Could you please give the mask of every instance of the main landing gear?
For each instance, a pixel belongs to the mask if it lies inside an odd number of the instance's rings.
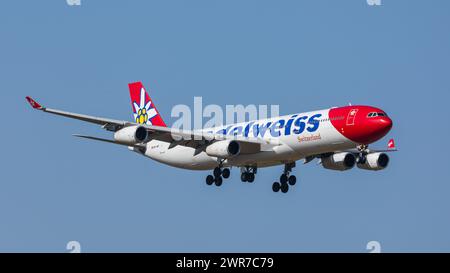
[[[284,165],[285,166],[284,171],[280,178],[280,182],[274,182],[272,188],[274,192],[279,192],[281,189],[281,192],[286,193],[288,192],[289,188],[289,186],[293,186],[295,185],[297,181],[296,176],[290,174],[295,166],[295,162]]]
[[[296,185],[297,179],[295,175],[291,175],[291,173],[296,164],[295,162],[290,162],[292,163],[285,164],[284,170],[281,176],[279,181],[273,183],[272,188],[273,192],[279,192],[288,193],[290,186]],[[230,177],[230,168],[223,168],[221,163],[220,165],[213,170],[213,174],[206,177],[206,184],[210,185],[214,184],[219,187],[223,184],[223,179],[226,179]],[[247,166],[241,168],[241,181],[244,182],[253,183],[257,172],[257,167]]]
[[[206,184],[208,185],[212,185],[213,183],[218,187],[222,185],[223,181],[223,179],[226,179],[230,177],[230,173],[231,173],[229,168],[226,168],[216,167],[213,172],[213,175],[208,175],[206,178]]]
[[[255,179],[255,176],[257,172],[257,168],[255,167],[246,166],[241,168],[241,180],[242,182],[246,182],[253,183]]]

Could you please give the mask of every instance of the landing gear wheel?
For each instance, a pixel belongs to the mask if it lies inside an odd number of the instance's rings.
[[[213,172],[213,173],[216,178],[221,176],[222,172],[220,168],[218,167],[216,167]]]
[[[243,182],[247,182],[248,180],[248,174],[244,172],[244,173],[241,174],[241,181]]]
[[[248,173],[247,176],[247,182],[252,183],[254,182],[255,178],[255,174],[251,173]]]
[[[279,192],[281,187],[281,184],[278,182],[274,182],[272,188],[273,191],[275,192]]]
[[[228,168],[226,168],[222,170],[222,177],[226,179],[230,177],[230,169]]]
[[[296,176],[292,175],[291,176],[292,170],[296,164],[295,162],[289,162],[291,163],[286,163],[284,167],[284,170],[280,178],[279,182],[275,182],[272,187],[273,191],[277,192],[281,190],[281,192],[286,193],[289,191],[289,187],[295,185],[297,181],[297,180]]]
[[[208,185],[212,185],[214,182],[214,177],[212,175],[208,175],[206,178],[206,184]]]
[[[222,177],[218,176],[220,177],[216,177],[215,180],[215,184],[218,188],[219,187],[221,186],[223,181]]]
[[[288,181],[289,185],[293,186],[295,185],[297,181],[296,176],[293,175],[289,177]]]

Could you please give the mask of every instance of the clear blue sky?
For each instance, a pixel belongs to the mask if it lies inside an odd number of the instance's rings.
[[[385,252],[450,251],[450,198],[448,105],[450,98],[450,1],[382,0],[382,7],[369,7],[364,0],[340,1],[310,0],[306,1],[240,0],[103,1],[83,0],[81,7],[69,7],[65,0],[51,1],[3,1],[0,11],[0,91],[1,106],[0,251],[40,251],[65,252],[67,241],[78,240],[85,252],[107,251],[178,252],[335,252],[366,252],[367,241],[378,240]],[[287,194],[274,194],[270,186],[280,174],[282,166],[260,170],[255,184],[241,183],[236,169],[221,188],[205,186],[204,177],[209,173],[179,170],[146,159],[117,146],[77,139],[70,134],[81,133],[103,136],[109,135],[96,126],[32,111],[23,98],[30,94],[50,107],[120,119],[132,119],[127,82],[143,80],[162,114],[169,123],[172,106],[180,103],[192,105],[194,96],[203,96],[204,104],[280,104],[281,114],[320,109],[349,103],[374,105],[386,110],[394,120],[394,127],[388,137],[395,137],[400,151],[392,156],[390,168],[382,172],[369,172],[356,169],[348,172],[332,172],[315,164],[301,165],[294,171],[300,182]],[[374,146],[383,147],[387,141],[387,137]]]

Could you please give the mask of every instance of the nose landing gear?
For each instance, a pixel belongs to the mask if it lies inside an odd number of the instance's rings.
[[[272,186],[272,190],[275,192],[279,192],[281,189],[281,192],[286,193],[288,192],[289,188],[289,186],[293,186],[296,184],[297,180],[296,176],[290,174],[295,166],[295,162],[287,164],[286,163],[283,174],[280,177],[280,181],[278,182],[274,182]]]
[[[362,144],[357,146],[357,151],[358,149],[359,153],[356,158],[356,162],[359,164],[364,164],[366,161],[367,154],[371,151],[368,149],[368,145],[364,145]]]

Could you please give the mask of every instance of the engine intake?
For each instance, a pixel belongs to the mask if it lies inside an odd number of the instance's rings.
[[[365,158],[360,162],[358,162],[357,167],[363,169],[376,171],[385,169],[388,166],[389,162],[389,157],[386,153],[382,153],[378,152],[379,153],[371,153],[365,156]]]
[[[352,153],[346,152],[342,152],[340,153],[336,153],[326,157],[322,158],[322,164],[324,168],[334,170],[344,171],[353,168],[356,162],[356,158]]]
[[[149,134],[146,128],[141,126],[129,126],[131,127],[126,127],[116,132],[115,131],[114,137],[115,141],[125,144],[132,145],[145,142],[148,140]]]
[[[210,156],[212,156],[222,158],[228,158],[236,156],[240,154],[240,143],[234,140],[221,140],[223,141],[218,141],[213,143],[206,147],[206,153]]]

